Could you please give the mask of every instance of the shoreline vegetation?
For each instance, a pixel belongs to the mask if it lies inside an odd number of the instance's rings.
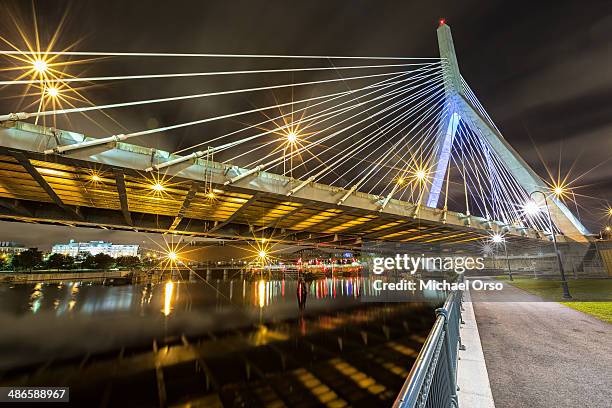
[[[537,279],[533,278],[515,277],[513,281],[509,281],[506,276],[498,278],[520,289],[548,300],[552,300],[574,309],[593,316],[608,323],[612,323],[612,279],[601,278],[589,279],[568,279],[568,286],[573,299],[569,301],[562,298],[562,293],[559,279]]]

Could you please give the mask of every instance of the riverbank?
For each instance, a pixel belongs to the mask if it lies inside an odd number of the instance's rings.
[[[124,271],[101,271],[81,272],[77,271],[65,272],[46,272],[42,273],[38,272],[28,273],[20,273],[4,272],[0,273],[0,283],[21,283],[44,282],[51,282],[71,280],[90,280],[109,279],[126,278],[131,275],[131,271],[122,270]]]

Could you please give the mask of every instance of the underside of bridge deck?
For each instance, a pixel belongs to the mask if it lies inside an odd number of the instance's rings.
[[[153,161],[171,157],[168,153],[121,143],[68,156],[45,155],[43,151],[53,145],[70,143],[82,136],[18,122],[7,122],[0,131],[0,219],[4,220],[162,233],[170,232],[195,236],[229,239],[249,239],[265,237],[277,241],[324,243],[349,246],[368,240],[445,244],[459,244],[478,240],[500,230],[513,240],[549,240],[536,231],[509,227],[497,222],[393,200],[384,209],[380,209],[380,197],[359,193],[355,193],[341,205],[337,205],[337,196],[345,194],[343,190],[313,183],[290,196],[286,193],[299,181],[261,171],[228,186],[225,180],[245,170],[218,163],[191,162],[162,174],[143,171]]]

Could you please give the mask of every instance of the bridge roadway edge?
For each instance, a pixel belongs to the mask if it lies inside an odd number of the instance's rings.
[[[286,200],[301,202],[316,202],[320,207],[349,209],[363,213],[403,220],[416,219],[461,230],[468,230],[484,234],[500,232],[512,237],[538,239],[548,243],[548,239],[536,231],[529,228],[512,228],[499,222],[472,216],[468,220],[464,214],[449,211],[443,223],[443,211],[392,199],[387,207],[381,210],[377,197],[357,191],[349,197],[342,206],[337,206],[338,197],[344,193],[344,189],[312,183],[290,197],[286,194],[297,181],[263,171],[229,185],[223,185],[230,175],[242,173],[246,170],[233,167],[224,167],[219,163],[213,163],[211,176],[213,184],[220,188],[253,194],[257,192],[279,196]],[[171,159],[175,157],[166,152],[123,143],[79,151],[73,154],[61,156],[42,154],[44,150],[57,144],[70,144],[91,138],[64,131],[57,131],[57,137],[41,127],[22,122],[4,123],[0,130],[0,142],[2,149],[16,149],[25,152],[31,159],[61,163],[78,166],[88,163],[98,166],[119,167],[130,173],[139,174],[151,163],[152,152],[159,158]],[[186,180],[199,180],[204,169],[201,160],[168,170],[167,175]]]

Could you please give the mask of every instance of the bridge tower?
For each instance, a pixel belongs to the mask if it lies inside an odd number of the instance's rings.
[[[442,131],[438,135],[432,180],[427,196],[426,206],[433,208],[437,207],[441,191],[449,164],[454,139],[457,135],[457,130],[460,120],[474,129],[478,129],[501,160],[506,164],[507,168],[523,189],[529,194],[537,191],[548,192],[549,188],[543,180],[537,175],[504,138],[497,128],[489,123],[467,97],[460,73],[450,27],[441,19],[437,32],[440,56],[443,60],[443,73],[445,80],[445,93],[447,106],[449,113],[439,127]],[[548,197],[551,217],[554,223],[564,235],[575,241],[582,242],[587,242],[588,231],[563,203],[555,197]],[[543,205],[544,197],[540,194],[534,194],[534,200],[539,204]]]

